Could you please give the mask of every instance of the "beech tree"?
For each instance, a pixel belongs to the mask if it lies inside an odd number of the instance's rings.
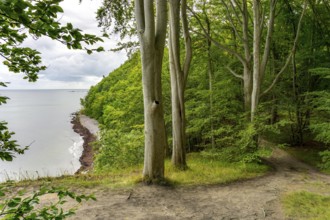
[[[155,4],[153,0],[135,0],[135,15],[140,45],[141,60],[142,66],[142,81],[143,89],[144,111],[145,148],[144,161],[144,167],[143,174],[145,179],[152,181],[162,179],[164,176],[164,161],[166,142],[165,126],[162,99],[162,86],[161,82],[162,64],[165,44],[167,20],[167,2],[162,0],[157,0]]]
[[[269,92],[276,83],[281,75],[289,65],[293,52],[296,48],[302,19],[306,8],[306,4],[304,4],[304,8],[301,14],[295,38],[290,49],[285,63],[275,76],[272,83],[265,89],[261,92],[261,87],[264,81],[264,77],[266,72],[272,43],[272,38],[278,1],[274,0],[269,1],[269,6],[267,7],[259,0],[248,1],[244,0],[241,3],[235,0],[228,2],[221,0],[221,4],[225,8],[226,14],[226,18],[232,29],[236,38],[240,40],[241,47],[232,47],[221,42],[212,37],[205,27],[199,14],[192,10],[191,11],[202,29],[202,34],[208,39],[217,47],[233,55],[243,65],[243,74],[237,72],[228,65],[227,68],[230,73],[243,81],[244,101],[245,110],[250,112],[250,121],[253,122],[255,117],[260,98]],[[249,9],[249,4],[252,8],[252,15]],[[268,14],[266,12],[268,8]],[[251,22],[253,26],[251,27]]]
[[[250,16],[248,9],[248,4],[247,0],[243,0],[241,4],[234,0],[229,2],[221,0],[220,7],[224,7],[224,19],[230,23],[230,26],[239,42],[236,43],[234,48],[228,46],[223,42],[216,40],[215,36],[211,36],[211,32],[210,28],[211,24],[208,14],[207,10],[205,7],[207,1],[204,1],[203,4],[202,11],[205,18],[206,28],[200,15],[192,10],[191,11],[196,19],[202,30],[202,33],[207,40],[212,43],[218,48],[227,52],[234,56],[242,64],[243,68],[243,74],[240,74],[235,71],[228,64],[226,67],[231,74],[240,79],[243,80],[244,102],[245,110],[248,111],[251,106],[252,76],[252,71],[251,64],[252,62],[251,39],[249,31],[249,25],[251,21],[249,16]]]
[[[187,82],[188,74],[190,66],[192,55],[191,40],[188,28],[187,9],[187,4],[186,0],[179,1],[177,0],[169,0],[170,10],[169,9],[170,15],[169,24],[170,28],[169,37],[169,57],[171,81],[172,112],[172,121],[173,143],[172,162],[174,166],[185,169],[186,165],[186,133],[185,129],[186,125],[185,110],[185,104],[184,93]],[[185,49],[185,58],[183,66],[181,64],[180,57],[181,53],[180,48],[180,10],[181,12],[181,16]]]
[[[253,61],[253,79],[251,99],[251,121],[253,122],[255,117],[260,97],[268,93],[273,87],[282,73],[284,72],[290,62],[292,57],[295,52],[298,39],[300,31],[302,19],[304,15],[307,4],[305,3],[303,8],[295,35],[292,48],[285,63],[280,71],[276,75],[273,81],[269,87],[263,91],[261,91],[261,85],[263,81],[265,75],[271,47],[275,18],[275,12],[276,8],[277,0],[270,1],[269,18],[267,26],[267,33],[265,41],[264,50],[261,54],[262,44],[261,39],[262,33],[262,29],[260,28],[264,19],[262,12],[261,0],[254,0],[253,3]]]
[[[167,2],[160,0],[134,0],[134,14],[132,8],[132,1],[114,1],[106,0],[98,12],[98,17],[100,24],[106,28],[111,28],[111,23],[116,25],[112,31],[115,33],[120,33],[121,37],[130,36],[134,33],[138,35],[141,58],[142,70],[142,81],[144,109],[144,134],[145,138],[144,163],[143,175],[146,181],[156,181],[164,178],[164,166],[165,150],[167,147],[167,138],[165,128],[162,94],[162,86],[161,77],[166,35],[167,27]],[[136,24],[136,28],[129,25],[133,22]],[[133,41],[127,45],[134,45]],[[121,43],[120,47],[125,45]]]

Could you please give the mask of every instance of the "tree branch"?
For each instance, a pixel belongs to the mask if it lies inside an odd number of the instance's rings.
[[[37,35],[38,34],[45,36],[46,36],[63,44],[72,46],[73,44],[72,42],[68,42],[64,40],[62,40],[58,37],[63,37],[63,35],[59,35],[55,38],[51,37],[47,32],[42,32],[35,27],[31,26],[31,22],[30,24],[23,23],[19,20],[11,17],[6,14],[0,12],[0,15],[5,17],[10,20],[19,23],[17,24],[22,24],[24,30],[26,28],[33,32],[31,35],[33,34]],[[104,41],[103,40],[99,38],[98,40],[100,41]],[[76,30],[78,30],[77,28]]]
[[[250,47],[249,42],[249,29],[248,24],[249,18],[248,18],[249,16],[247,8],[247,1],[245,0],[243,0],[243,7],[242,12],[243,20],[242,27],[243,33],[243,37],[244,41],[243,42],[245,58],[247,63],[249,63],[251,59]]]
[[[163,49],[165,42],[166,35],[167,21],[167,10],[166,3],[162,0],[156,0],[157,8],[156,28],[156,44],[160,39],[162,42],[161,48],[162,47]]]
[[[289,64],[292,56],[296,49],[297,44],[301,27],[302,20],[306,10],[307,6],[307,2],[305,1],[303,10],[298,23],[296,35],[293,45],[293,46],[288,56],[284,65],[280,71],[279,71],[271,84],[260,96],[260,98],[268,93],[274,86],[277,82],[283,72],[285,71]]]
[[[135,10],[136,20],[138,32],[140,35],[144,33],[145,29],[144,11],[143,6],[143,0],[135,0]]]
[[[144,2],[144,11],[141,12],[144,13],[144,22],[145,26],[144,39],[149,46],[154,46],[155,38],[155,27],[154,8],[154,1],[152,0],[145,0],[141,1]]]
[[[221,1],[225,7],[226,8],[228,20],[229,20],[234,31],[236,35],[237,36],[238,36],[241,41],[241,42],[245,42],[244,41],[241,35],[239,35],[237,29],[231,16],[229,12],[229,8],[227,4],[226,4],[224,0],[221,0]],[[238,19],[239,21],[241,20],[239,19]],[[241,23],[240,21],[239,23]]]
[[[239,4],[238,4],[236,0],[235,0],[231,1],[230,2],[230,3],[235,14],[237,19],[240,20],[238,14],[235,9],[238,8],[240,11],[242,15],[243,13],[243,11]],[[233,3],[234,2],[234,5]]]
[[[212,38],[207,32],[201,21],[199,17],[191,8],[187,7],[188,9],[193,15],[202,29],[204,34],[199,33],[214,43],[214,45],[221,49],[223,49],[230,53],[238,58],[243,65],[247,63],[247,61],[238,53],[232,49],[224,45],[223,45],[217,41]]]
[[[261,66],[261,80],[264,76],[265,72],[269,56],[271,44],[273,32],[275,18],[276,0],[271,0],[270,5],[270,15],[268,25],[266,40],[264,49],[262,61]]]
[[[184,77],[184,88],[185,88],[187,81],[189,70],[192,58],[192,48],[191,37],[190,37],[188,21],[187,16],[187,2],[186,0],[182,0],[181,12],[182,20],[183,32],[185,43],[185,57],[183,69]]]
[[[12,60],[1,53],[0,52],[0,56],[7,60],[8,61],[12,62]]]
[[[236,77],[241,79],[244,80],[243,76],[238,74],[228,66],[225,67],[230,71],[230,73]]]

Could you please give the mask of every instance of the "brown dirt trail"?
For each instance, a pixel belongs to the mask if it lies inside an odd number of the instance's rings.
[[[288,192],[295,191],[306,190],[326,195],[330,195],[330,176],[319,173],[311,167],[297,160],[284,151],[276,148],[271,158],[267,160],[276,170],[270,174],[260,178],[242,181],[226,185],[220,185],[189,187],[179,187],[175,188],[156,186],[137,186],[129,190],[121,190],[99,189],[94,192],[98,200],[85,203],[78,209],[75,216],[70,219],[80,219],[84,220],[93,219],[97,220],[118,219],[210,219],[228,220],[240,219],[245,220],[266,219],[270,219],[274,220],[285,219],[284,215],[280,202],[281,196]],[[86,190],[85,194],[91,193]]]

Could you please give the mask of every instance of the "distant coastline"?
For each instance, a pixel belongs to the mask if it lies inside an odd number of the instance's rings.
[[[18,89],[7,87],[0,87],[0,91],[60,91],[77,92],[86,92],[89,90],[87,89]]]
[[[84,142],[83,145],[83,151],[81,156],[79,160],[81,164],[80,168],[77,170],[75,174],[84,173],[82,172],[87,172],[92,169],[93,165],[93,160],[94,154],[93,150],[92,143],[97,140],[97,136],[93,133],[81,123],[81,115],[78,113],[73,113],[73,116],[71,122],[73,125],[73,130],[77,133],[82,136]]]
[[[37,178],[42,177],[53,177],[74,174],[81,166],[79,159],[82,152],[83,138],[72,129],[72,113],[78,111],[81,107],[80,100],[86,96],[88,90],[63,89],[49,90],[0,90],[0,96],[9,97],[6,104],[0,106],[0,121],[6,121],[10,131],[15,132],[14,140],[17,140],[18,144],[22,146],[30,145],[29,150],[22,155],[18,155],[11,163],[0,161],[0,181],[11,180],[20,180]]]

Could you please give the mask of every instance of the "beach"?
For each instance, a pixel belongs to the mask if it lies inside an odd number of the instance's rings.
[[[74,113],[73,116],[71,123],[73,124],[73,130],[80,135],[83,139],[83,151],[81,156],[79,160],[81,164],[80,168],[76,171],[76,174],[87,172],[92,169],[93,165],[93,159],[94,155],[93,148],[93,142],[95,142],[99,136],[99,132],[98,123],[95,119],[89,118],[88,116],[76,113]]]

